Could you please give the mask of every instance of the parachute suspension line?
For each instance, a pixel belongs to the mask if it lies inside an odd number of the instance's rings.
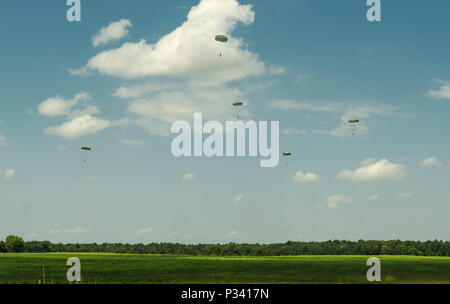
[[[243,106],[243,102],[238,100],[237,99],[234,103],[233,101],[233,107],[238,108]],[[240,119],[239,112],[240,111],[236,110],[237,112],[237,117],[238,121]]]
[[[228,37],[224,35],[218,35],[215,37],[215,41],[222,43],[224,43],[228,42]],[[223,55],[222,52],[220,52],[219,56],[221,59]]]
[[[359,119],[355,118],[353,118],[348,120],[348,123],[351,124],[352,129],[352,133],[354,137],[355,136],[357,128],[357,124],[359,124]]]
[[[89,146],[83,146],[82,145],[81,150],[84,151],[88,152],[92,150],[93,149]],[[83,164],[86,164],[87,161],[86,160],[85,158]]]

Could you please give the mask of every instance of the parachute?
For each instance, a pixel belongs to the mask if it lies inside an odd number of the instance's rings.
[[[353,118],[348,120],[348,123],[351,124],[353,133],[353,135],[354,137],[357,129],[357,124],[359,124],[360,120],[356,118]]]
[[[89,146],[82,146],[81,149],[83,151],[90,151],[93,149]],[[86,159],[84,159],[84,163],[86,163]]]
[[[218,35],[215,37],[215,41],[219,42],[224,43],[228,42],[228,37],[224,35]],[[222,53],[220,53],[220,57],[222,57]]]
[[[239,107],[243,106],[243,102],[238,100],[237,99],[234,103],[233,101],[233,107]],[[239,113],[237,116],[237,119],[239,119]]]
[[[287,151],[285,152],[283,152],[283,156],[288,157],[289,157],[293,154],[291,152]],[[289,163],[287,160],[286,167],[289,167]]]
[[[228,40],[227,36],[221,35],[217,35],[215,38],[215,40],[219,42],[226,43]]]

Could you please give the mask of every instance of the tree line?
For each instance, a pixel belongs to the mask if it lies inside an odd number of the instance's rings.
[[[390,240],[385,241],[369,240],[350,241],[340,240],[317,242],[296,242],[290,241],[285,243],[263,244],[232,243],[224,244],[192,244],[170,243],[131,244],[115,243],[104,243],[100,244],[94,243],[87,244],[75,243],[71,244],[55,243],[48,241],[34,241],[26,242],[18,236],[8,236],[4,242],[0,241],[0,252],[19,252],[40,253],[63,252],[108,253],[151,254],[213,256],[264,256],[297,255],[403,255],[426,256],[450,256],[450,241],[435,240],[431,241],[412,241]]]

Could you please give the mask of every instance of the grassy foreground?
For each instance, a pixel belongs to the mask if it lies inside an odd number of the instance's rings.
[[[29,283],[33,284],[42,283],[50,284],[59,283],[66,283],[66,273],[69,268],[66,264],[66,260],[71,257],[78,257],[81,261],[82,283],[102,284],[119,283],[176,283],[196,284],[201,283],[231,283],[294,283],[368,283],[366,279],[366,273],[369,268],[365,263],[369,257],[363,256],[297,256],[275,257],[199,257],[147,255],[67,253],[53,253],[49,254],[0,254],[0,283]],[[382,283],[445,283],[450,284],[450,258],[430,257],[395,256],[379,256],[381,263]]]

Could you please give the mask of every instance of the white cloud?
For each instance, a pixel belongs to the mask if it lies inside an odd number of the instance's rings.
[[[301,130],[297,129],[294,127],[290,127],[282,130],[282,134],[287,135],[306,135],[307,133],[307,131],[302,129]]]
[[[294,110],[304,111],[317,112],[336,112],[343,107],[335,103],[325,104],[315,104],[307,102],[299,102],[292,100],[276,100],[269,105],[269,108],[274,109],[287,111]]]
[[[320,179],[321,178],[317,175],[313,173],[303,173],[302,171],[298,171],[293,178],[293,181],[297,183],[305,183],[319,181]]]
[[[371,195],[369,198],[370,201],[374,201],[379,199],[379,195],[373,194],[375,195]]]
[[[437,82],[441,84],[441,86],[439,90],[430,90],[428,91],[428,95],[433,98],[440,99],[450,99],[450,82],[446,82],[441,80],[437,80]]]
[[[143,141],[132,139],[127,138],[123,138],[119,140],[119,142],[125,145],[135,147],[139,147],[148,145],[148,143]]]
[[[132,121],[136,124],[146,129],[151,134],[165,136],[170,135],[170,125],[174,122],[180,120],[192,121],[194,112],[198,112],[203,113],[203,119],[214,120],[224,120],[236,117],[235,109],[231,105],[231,101],[239,98],[242,94],[240,90],[235,88],[220,87],[214,88],[203,88],[199,89],[189,88],[181,88],[181,90],[177,90],[158,92],[155,96],[132,100],[127,110],[138,117]],[[249,117],[249,112],[245,109],[239,109],[241,118]],[[230,99],[229,103],[223,102]]]
[[[54,234],[64,233],[69,234],[73,234],[86,233],[91,231],[91,229],[81,228],[83,227],[76,227],[78,228],[62,230],[57,229],[53,229],[49,231],[49,233]]]
[[[442,165],[441,161],[435,157],[431,157],[431,158],[426,159],[419,164],[423,167],[431,166],[432,167],[441,167]]]
[[[351,199],[346,197],[342,195],[335,195],[327,198],[325,201],[327,203],[328,207],[329,208],[334,209],[339,208],[341,204],[345,204],[353,202],[352,201]]]
[[[303,81],[309,77],[309,75],[307,74],[300,74],[296,76],[295,81],[298,84],[302,83]]]
[[[138,236],[139,235],[151,233],[154,231],[150,228],[144,228],[137,231]]]
[[[83,68],[75,69],[68,69],[69,74],[75,76],[87,76],[91,75],[87,67],[81,67]]]
[[[406,193],[402,193],[398,194],[398,197],[401,198],[408,199],[412,198],[412,194],[408,192],[404,192]]]
[[[183,86],[183,84],[179,82],[164,82],[166,83],[152,81],[152,82],[127,86],[123,86],[117,89],[113,95],[113,96],[124,99],[141,98],[139,97],[147,96],[151,93],[160,92],[162,91],[180,89],[180,86]]]
[[[353,136],[352,127],[348,122],[348,120],[355,117],[360,119],[360,123],[356,126],[358,134],[364,134],[368,129],[367,122],[371,117],[376,116],[390,117],[392,116],[407,117],[408,115],[399,112],[398,108],[386,104],[376,105],[365,104],[333,103],[310,102],[290,100],[276,100],[269,105],[270,109],[289,111],[300,111],[330,114],[340,114],[340,118],[338,126],[333,128],[330,130],[314,130],[315,133],[319,134],[323,134],[340,137],[349,137]]]
[[[360,162],[360,165],[363,167],[365,167],[373,164],[376,163],[376,159],[374,158],[368,158]]]
[[[199,4],[191,8],[186,21],[170,33],[160,38],[156,44],[150,44],[143,40],[125,43],[121,47],[99,53],[88,61],[86,68],[92,70],[96,70],[103,74],[111,75],[123,78],[135,78],[151,76],[171,76],[187,78],[196,83],[218,84],[241,79],[253,75],[261,75],[267,70],[256,54],[244,49],[244,40],[230,36],[239,21],[247,26],[253,23],[255,16],[251,5],[241,5],[237,0],[201,0]],[[218,34],[225,34],[230,38],[227,43],[216,42],[214,38]],[[219,57],[220,52],[223,56]]]
[[[0,147],[5,147],[9,146],[9,144],[7,140],[6,136],[4,136],[1,132],[0,135]]]
[[[124,37],[129,33],[129,28],[132,27],[130,20],[126,19],[122,19],[115,22],[110,23],[108,26],[101,28],[99,32],[95,34],[92,38],[94,48],[100,45],[106,44],[110,42],[119,40]]]
[[[270,66],[269,69],[269,73],[272,75],[281,75],[285,73],[286,72],[286,68],[284,67],[274,66]]]
[[[65,99],[58,95],[55,97],[50,98],[42,102],[39,106],[38,110],[40,115],[48,116],[52,117],[59,116],[69,116],[71,113],[71,109],[82,101],[86,101],[90,99],[90,95],[86,92],[82,92],[75,95],[73,99]]]
[[[85,116],[77,117],[70,121],[57,126],[50,127],[45,129],[44,132],[48,135],[54,135],[66,138],[71,139],[78,137],[94,134],[104,129],[109,127],[112,123],[107,120],[105,120],[88,115],[83,115]]]
[[[190,181],[194,179],[195,179],[196,175],[192,173],[189,173],[187,174],[182,177],[182,181]]]
[[[64,232],[73,234],[84,233],[91,231],[90,229],[79,227],[78,227],[74,229],[65,230]]]
[[[94,134],[112,125],[112,122],[92,116],[99,113],[97,106],[86,105],[85,102],[91,99],[89,93],[83,92],[77,94],[71,99],[65,99],[57,95],[56,97],[50,98],[42,102],[39,106],[39,114],[47,117],[65,116],[69,121],[57,126],[49,127],[44,130],[44,134],[58,136],[70,139],[91,134]],[[78,110],[74,108],[78,106]]]
[[[32,232],[28,234],[25,236],[29,239],[35,239],[39,236],[38,235],[36,232]]]
[[[12,179],[16,172],[16,170],[14,169],[8,169],[10,170],[6,170],[4,173],[5,179],[9,180]]]
[[[58,151],[63,151],[67,150],[67,146],[63,145],[59,146],[57,148]]]
[[[371,161],[367,160],[363,162],[366,165],[354,171],[346,170],[341,171],[338,176],[341,178],[346,179],[353,181],[373,181],[389,179],[402,179],[407,174],[404,165],[390,163],[387,159],[383,159],[375,163],[373,159]]]
[[[242,194],[240,194],[236,196],[233,201],[236,203],[240,202],[244,197],[244,195]]]
[[[239,237],[240,235],[238,231],[234,230],[226,234],[226,237],[233,238]]]

